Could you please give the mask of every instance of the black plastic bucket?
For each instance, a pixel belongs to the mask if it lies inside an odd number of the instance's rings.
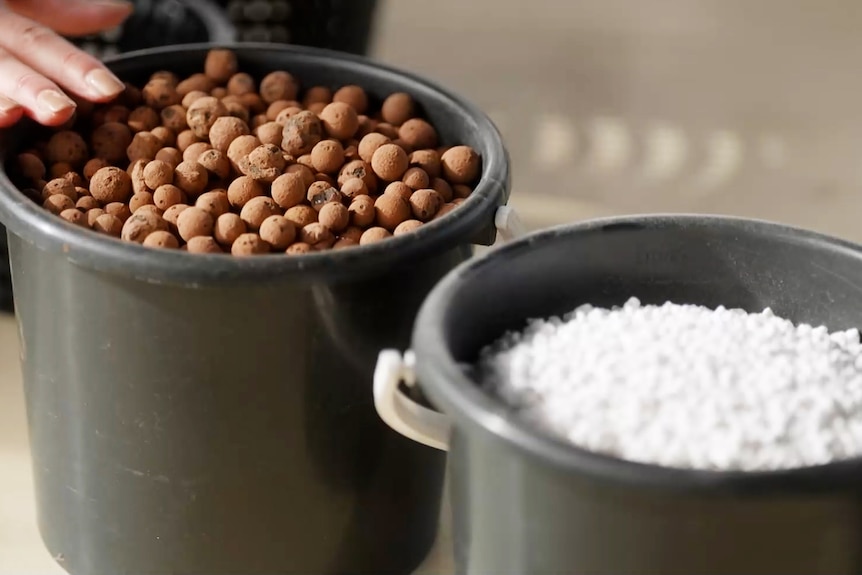
[[[455,269],[430,293],[417,319],[411,353],[382,352],[375,379],[375,394],[381,416],[404,434],[449,451],[455,546],[458,574],[597,574],[848,575],[862,573],[862,459],[795,470],[753,473],[676,470],[629,462],[585,451],[538,433],[477,387],[462,364],[475,362],[479,349],[510,329],[522,329],[527,319],[564,313],[581,304],[619,305],[632,295],[647,303],[674,302],[761,310],[769,305],[779,316],[836,330],[862,326],[862,246],[806,231],[758,221],[703,216],[649,216],[601,220],[549,230],[516,241]],[[399,373],[420,386],[448,417],[413,404],[395,385]]]
[[[258,75],[285,68],[307,85],[360,84],[376,98],[398,90],[411,93],[444,141],[471,144],[483,157],[482,179],[469,199],[453,213],[412,233],[368,246],[296,257],[277,255],[241,258],[157,251],[104,237],[62,221],[23,196],[0,172],[0,218],[7,225],[18,318],[40,530],[50,552],[74,575],[407,573],[424,558],[436,535],[445,457],[393,433],[376,417],[372,397],[372,373],[378,349],[408,344],[415,314],[424,297],[444,274],[471,255],[473,244],[493,241],[497,209],[509,198],[508,156],[491,121],[469,103],[422,79],[356,57],[312,49],[266,45],[235,45],[242,70]],[[209,45],[133,53],[109,63],[120,78],[137,83],[165,65],[181,75],[201,69]]]

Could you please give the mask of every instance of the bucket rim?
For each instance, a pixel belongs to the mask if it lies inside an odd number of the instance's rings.
[[[236,257],[219,254],[190,254],[177,250],[158,250],[112,238],[64,221],[27,198],[12,182],[6,169],[6,162],[15,150],[15,134],[27,121],[7,132],[0,132],[0,219],[10,232],[43,250],[61,254],[72,263],[94,270],[156,283],[192,285],[223,284],[281,279],[354,277],[371,271],[391,268],[394,264],[440,252],[471,241],[474,236],[492,227],[495,208],[507,204],[510,186],[509,156],[500,133],[490,118],[474,104],[431,81],[407,71],[374,61],[367,57],[320,48],[268,43],[207,42],[145,49],[122,54],[105,60],[107,66],[121,77],[144,70],[169,68],[169,62],[179,57],[203,59],[210,48],[232,49],[241,61],[245,58],[272,60],[271,70],[289,69],[292,62],[318,64],[333,70],[349,70],[354,74],[390,81],[419,101],[437,101],[475,133],[483,148],[481,176],[471,195],[459,207],[440,219],[429,222],[411,233],[389,238],[385,241],[346,249],[292,256],[277,253],[247,257]]]
[[[626,460],[594,452],[553,437],[514,417],[509,408],[480,389],[477,382],[464,373],[450,352],[444,337],[447,311],[454,295],[474,273],[505,259],[507,255],[520,252],[564,238],[632,229],[711,227],[780,237],[790,244],[805,244],[819,249],[840,251],[862,263],[862,245],[833,236],[802,228],[760,219],[722,215],[668,214],[663,213],[606,217],[555,226],[535,232],[461,264],[446,275],[427,296],[417,316],[412,338],[412,348],[415,354],[417,382],[430,400],[452,419],[453,427],[499,441],[541,465],[547,465],[564,472],[598,481],[666,491],[679,494],[746,495],[786,493],[793,494],[820,493],[837,488],[858,488],[858,478],[862,470],[862,456],[808,467],[763,471],[721,471],[675,468]]]

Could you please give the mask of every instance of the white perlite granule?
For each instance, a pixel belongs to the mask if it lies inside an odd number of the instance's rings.
[[[769,308],[755,315],[742,310],[671,304],[642,306],[634,297],[623,306],[610,310],[584,305],[562,318],[532,321],[522,333],[509,333],[481,352],[477,373],[483,387],[510,405],[533,424],[580,447],[624,459],[670,467],[716,470],[771,470],[809,466],[862,455],[862,350],[858,329],[829,334],[826,328],[799,325],[775,316]]]

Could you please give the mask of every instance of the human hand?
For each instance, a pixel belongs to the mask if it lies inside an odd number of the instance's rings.
[[[56,126],[68,121],[74,112],[76,104],[64,91],[80,98],[96,102],[108,101],[121,93],[125,86],[94,57],[87,54],[59,35],[72,36],[85,35],[112,28],[122,23],[132,11],[132,3],[121,0],[4,0],[0,0],[0,128],[11,126],[26,115],[45,125]]]

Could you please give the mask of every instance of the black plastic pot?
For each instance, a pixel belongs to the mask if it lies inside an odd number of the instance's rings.
[[[580,304],[617,305],[634,295],[647,303],[671,302],[734,306],[757,312],[767,306],[791,320],[842,329],[862,326],[862,247],[807,231],[759,221],[697,216],[649,216],[601,220],[544,231],[507,245],[450,273],[429,295],[418,317],[405,372],[449,418],[413,404],[393,386],[401,355],[388,350],[381,355],[374,389],[381,415],[408,436],[449,451],[457,573],[590,574],[848,575],[862,573],[862,459],[789,471],[753,473],[676,470],[629,462],[584,451],[539,433],[477,387],[462,364],[475,362],[479,349],[510,329],[521,329],[528,318],[564,313]]]
[[[369,246],[297,257],[275,255],[246,258],[168,253],[114,240],[65,223],[29,200],[0,173],[0,219],[7,224],[18,315],[40,530],[49,550],[71,573],[83,575],[407,573],[423,559],[435,537],[446,456],[396,435],[378,420],[373,407],[371,378],[377,349],[408,344],[415,313],[428,291],[448,271],[471,255],[471,244],[493,240],[495,212],[508,198],[508,156],[492,123],[471,104],[421,79],[359,58],[306,48],[235,45],[242,69],[259,76],[275,69],[289,70],[305,84],[360,84],[378,98],[394,91],[411,92],[444,141],[472,144],[483,155],[483,179],[460,209],[414,233]],[[109,63],[121,78],[137,83],[167,65],[181,75],[201,69],[208,45],[133,53]]]

